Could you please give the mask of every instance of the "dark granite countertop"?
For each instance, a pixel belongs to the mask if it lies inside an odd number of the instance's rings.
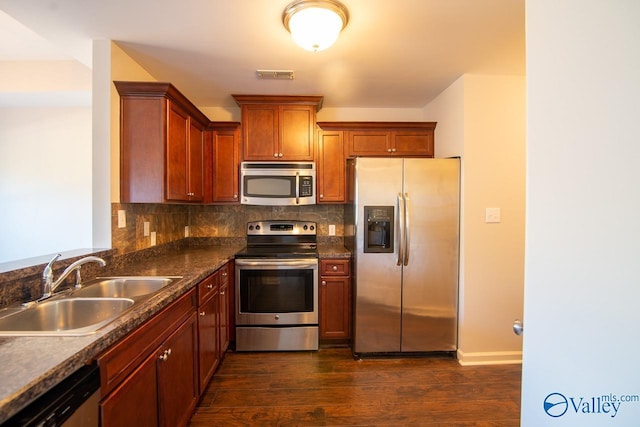
[[[320,258],[351,258],[351,253],[343,245],[339,244],[318,244],[318,253]]]
[[[182,279],[167,287],[135,306],[129,311],[113,322],[91,335],[78,337],[0,337],[0,379],[0,424],[86,363],[91,362],[95,357],[194,286],[200,281],[233,258],[235,253],[242,248],[241,243],[223,246],[200,246],[180,248],[166,253],[159,253],[147,258],[138,257],[116,263],[108,268],[104,275],[161,275],[182,276]]]

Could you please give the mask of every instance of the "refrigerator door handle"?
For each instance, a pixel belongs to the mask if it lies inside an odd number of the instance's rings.
[[[410,199],[408,193],[404,193],[404,202],[405,208],[404,206],[405,226],[405,234],[404,241],[405,245],[404,250],[404,266],[408,266],[410,257]]]
[[[397,247],[398,251],[397,262],[397,266],[402,266],[404,259],[404,230],[405,210],[403,197],[401,193],[398,193],[397,200],[397,205],[398,213],[396,223],[396,234],[398,242]]]

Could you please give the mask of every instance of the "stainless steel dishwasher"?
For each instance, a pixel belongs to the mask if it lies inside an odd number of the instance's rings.
[[[95,364],[81,368],[23,409],[1,426],[56,426],[73,427],[77,426],[88,427],[99,427],[99,392],[100,382],[99,369]]]

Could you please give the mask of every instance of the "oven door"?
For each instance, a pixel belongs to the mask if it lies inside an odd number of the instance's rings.
[[[273,326],[318,325],[318,259],[267,259],[236,259],[236,325],[243,326]]]

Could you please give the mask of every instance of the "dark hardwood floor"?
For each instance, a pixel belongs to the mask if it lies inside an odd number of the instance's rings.
[[[350,349],[332,348],[312,352],[228,353],[198,405],[189,425],[194,426],[425,426],[469,426],[488,427],[519,426],[521,365],[461,366],[453,359],[444,357],[375,359],[353,360]]]

